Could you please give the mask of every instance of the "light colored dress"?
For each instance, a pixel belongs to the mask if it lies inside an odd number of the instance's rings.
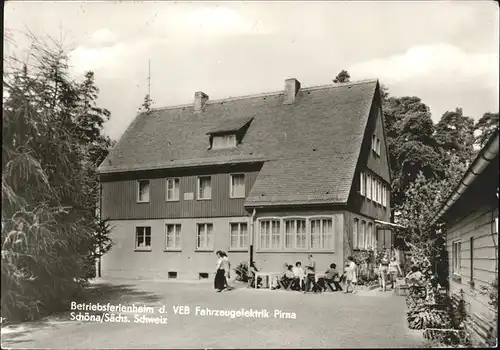
[[[347,281],[351,281],[352,283],[356,283],[357,281],[357,276],[356,271],[357,265],[354,263],[356,262],[351,261],[349,264],[349,265],[346,272],[346,279]]]

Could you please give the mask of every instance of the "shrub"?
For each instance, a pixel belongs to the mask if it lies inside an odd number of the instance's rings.
[[[248,265],[244,262],[242,262],[236,266],[235,270],[236,276],[237,274],[236,280],[243,282],[248,282],[249,280],[248,271]]]

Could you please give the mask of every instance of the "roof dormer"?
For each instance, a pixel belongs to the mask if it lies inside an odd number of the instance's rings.
[[[241,118],[230,120],[220,124],[219,126],[206,133],[209,135],[210,149],[219,149],[232,148],[237,146],[242,140],[250,124],[254,117]]]

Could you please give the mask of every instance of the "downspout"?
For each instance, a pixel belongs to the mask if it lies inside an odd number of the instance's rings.
[[[249,269],[253,262],[253,252],[254,242],[255,226],[255,222],[256,210],[254,207],[251,217],[251,234],[250,238],[249,255],[249,263],[248,268],[249,266]]]

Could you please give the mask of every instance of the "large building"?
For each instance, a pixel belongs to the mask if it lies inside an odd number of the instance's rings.
[[[449,278],[450,292],[454,300],[459,300],[462,291],[466,304],[466,308],[469,318],[469,328],[474,345],[483,345],[490,334],[496,335],[496,316],[498,311],[495,306],[490,304],[491,300],[489,294],[483,287],[492,288],[491,283],[497,279],[498,269],[498,198],[499,176],[499,135],[497,131],[489,140],[465,173],[459,183],[454,189],[433,220],[433,222],[442,221],[445,229],[449,264]]]
[[[194,104],[160,108],[138,115],[100,167],[102,217],[111,219],[114,246],[102,259],[103,276],[139,278],[206,278],[214,272],[216,250],[227,251],[234,266],[253,258],[259,268],[269,271],[281,271],[284,262],[305,261],[309,252],[315,256],[319,270],[333,262],[342,265],[347,256],[356,251],[392,245],[392,234],[382,226],[390,217],[390,178],[379,83],[375,80],[302,88],[296,79],[286,79],[284,91],[210,101],[204,92],[196,92]]]

